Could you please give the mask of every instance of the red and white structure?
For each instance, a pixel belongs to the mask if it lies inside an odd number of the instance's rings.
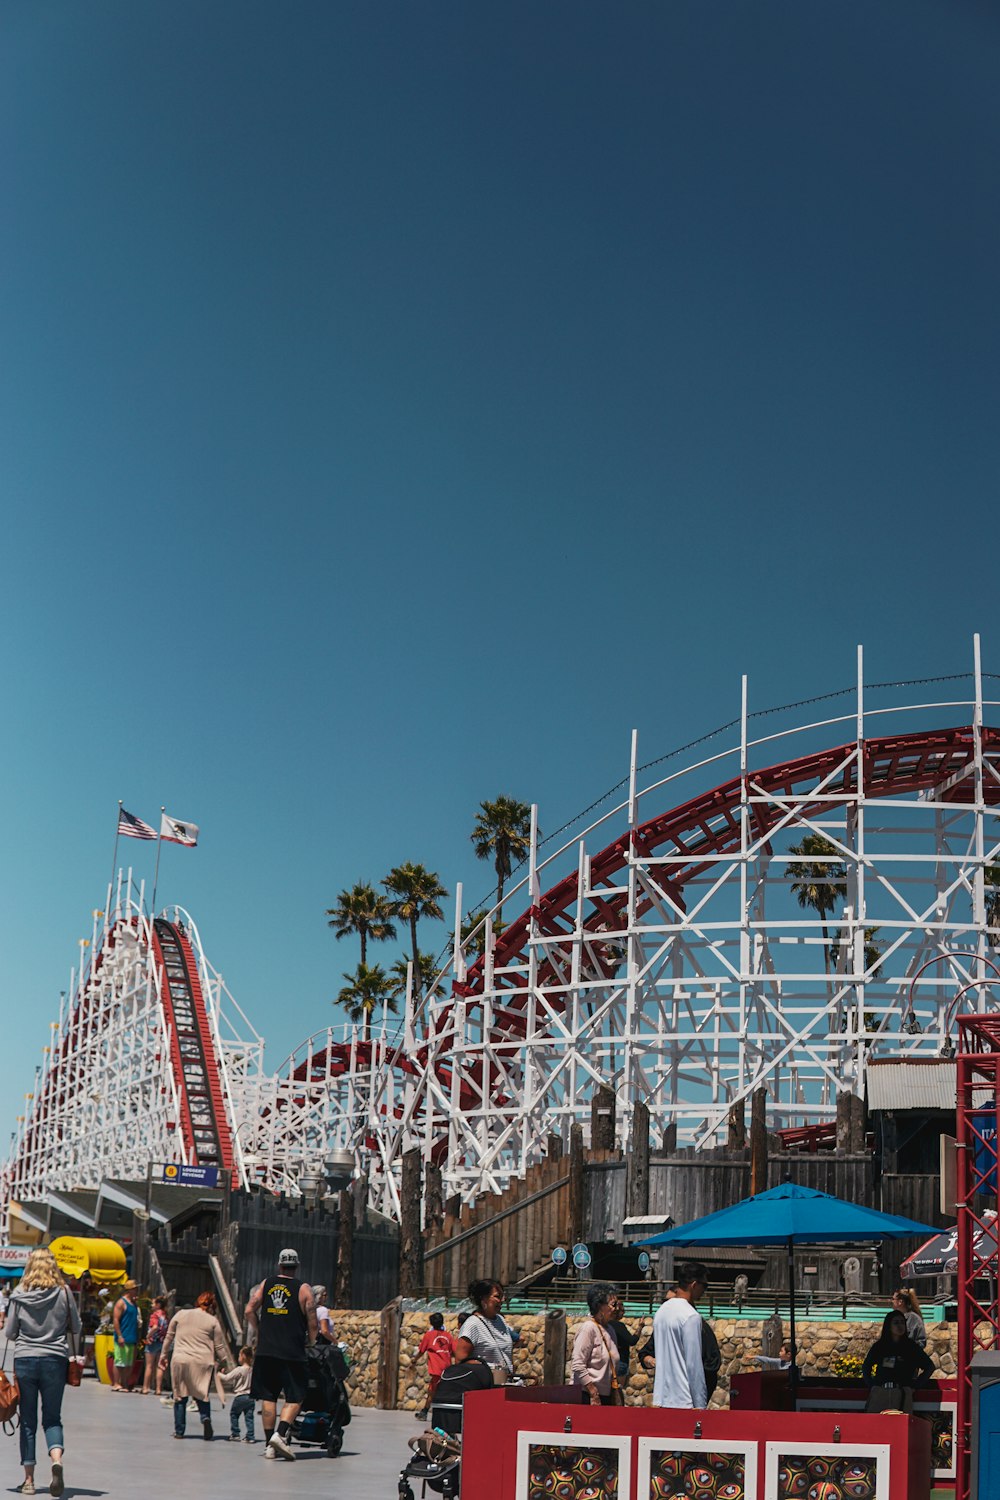
[[[62,1007],[5,1169],[7,1198],[30,1203],[49,1187],[85,1185],[98,1175],[140,1176],[149,1160],[182,1160],[231,1166],[236,1179],[294,1191],[318,1177],[331,1154],[351,1150],[376,1208],[398,1214],[398,1165],[413,1145],[441,1168],[445,1193],[468,1197],[501,1187],[543,1154],[549,1134],[589,1123],[593,1089],[609,1082],[617,1093],[620,1144],[627,1148],[633,1102],[646,1102],[656,1127],[688,1143],[715,1144],[733,1103],[765,1088],[771,1129],[801,1129],[833,1120],[838,1090],[863,1091],[867,1058],[952,1056],[957,1042],[954,996],[967,990],[966,1009],[989,1009],[987,978],[997,939],[994,873],[1000,865],[1000,702],[985,695],[977,639],[970,673],[925,684],[866,684],[860,649],[855,688],[819,699],[821,710],[753,714],[744,679],[738,716],[693,763],[642,766],[635,734],[620,797],[568,841],[539,843],[535,817],[526,877],[464,942],[459,938],[429,993],[408,998],[404,1019],[375,1017],[372,1040],[334,1027],[305,1042],[274,1075],[264,1072],[262,1041],[207,958],[192,918],[176,908],[150,920],[142,893],[120,878]],[[797,902],[793,884],[817,856],[794,852],[810,834],[828,841],[837,870],[835,897],[821,910]],[[462,894],[458,890],[455,931],[462,931]]]

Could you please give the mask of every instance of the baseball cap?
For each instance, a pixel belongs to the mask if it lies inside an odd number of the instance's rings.
[[[297,1251],[293,1248],[286,1248],[281,1251],[278,1257],[278,1266],[286,1265],[295,1266],[299,1265],[299,1256]]]

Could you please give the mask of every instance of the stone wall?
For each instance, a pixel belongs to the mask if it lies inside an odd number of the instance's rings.
[[[881,1331],[881,1323],[836,1322],[797,1324],[800,1369],[810,1376],[828,1374],[838,1356],[852,1355],[862,1359]],[[337,1336],[348,1345],[352,1362],[350,1382],[351,1402],[358,1407],[376,1405],[380,1333],[380,1314],[372,1312],[336,1312]],[[721,1376],[712,1406],[728,1406],[730,1378],[742,1370],[755,1368],[754,1357],[761,1349],[763,1322],[720,1318],[711,1321],[722,1352]],[[417,1354],[418,1345],[429,1324],[426,1313],[405,1313],[401,1322],[397,1408],[416,1411],[424,1406],[428,1382],[426,1358]],[[522,1334],[514,1359],[517,1371],[529,1384],[541,1383],[545,1315],[516,1315],[508,1319]],[[928,1324],[928,1353],[940,1374],[952,1377],[956,1371],[957,1324]],[[633,1350],[630,1379],[626,1393],[627,1404],[649,1404],[653,1377],[638,1369]],[[583,1320],[580,1314],[567,1315],[566,1379],[569,1383],[573,1339]],[[644,1340],[651,1334],[651,1318],[627,1319],[628,1326]],[[462,1319],[452,1313],[445,1313],[445,1327],[456,1336]]]

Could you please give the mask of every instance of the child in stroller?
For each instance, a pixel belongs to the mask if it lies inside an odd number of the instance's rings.
[[[456,1342],[456,1362],[444,1370],[436,1389],[431,1414],[433,1430],[409,1441],[414,1454],[399,1476],[399,1500],[416,1500],[410,1480],[420,1481],[422,1498],[429,1492],[451,1500],[457,1500],[460,1488],[461,1437],[464,1396],[470,1391],[493,1388],[491,1368],[473,1354],[473,1346],[469,1340],[460,1337]]]
[[[291,1438],[303,1445],[313,1444],[324,1447],[329,1457],[338,1457],[343,1445],[343,1431],[352,1419],[346,1389],[348,1364],[339,1345],[321,1339],[306,1351],[309,1375],[305,1399],[291,1429]]]

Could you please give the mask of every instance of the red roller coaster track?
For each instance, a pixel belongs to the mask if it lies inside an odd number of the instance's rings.
[[[782,799],[803,798],[802,816],[819,816],[829,805],[824,798],[857,791],[859,768],[866,797],[899,797],[936,788],[937,799],[958,805],[973,802],[976,788],[969,773],[975,764],[977,732],[971,725],[867,739],[858,757],[856,743],[841,744],[747,774],[756,838],[764,841],[783,817]],[[682,910],[686,885],[711,867],[706,856],[739,852],[742,781],[737,776],[622,834],[591,859],[592,911],[584,926],[595,934],[595,963],[601,963],[601,940],[612,934],[624,903],[620,893],[602,901],[597,891],[627,867],[629,846],[645,856],[664,852],[681,857],[671,870],[666,888]],[[575,873],[562,878],[499,934],[494,949],[494,971],[525,963],[533,917],[543,938],[571,935],[579,885]],[[493,1009],[493,1034],[499,1039],[523,1036],[525,996],[517,978],[498,976],[497,987],[511,991],[507,1006]],[[316,1070],[348,1071],[351,1047],[337,1044],[301,1063],[293,1075],[305,1084]],[[482,957],[471,966],[464,982],[452,985],[452,995],[474,1005],[483,995],[486,962]],[[419,1074],[427,1064],[427,1047],[419,1047],[411,1053],[397,1052],[392,1062],[402,1073]],[[1000,729],[982,729],[982,755],[1000,766]],[[982,795],[989,806],[1000,805],[1000,779],[985,778]],[[476,1097],[477,1073],[473,1066],[460,1086],[463,1106]],[[357,1042],[357,1060],[367,1063],[373,1053],[371,1042]],[[436,1064],[442,1085],[451,1088],[450,1067]],[[550,1004],[559,1006],[559,993],[552,994]]]

